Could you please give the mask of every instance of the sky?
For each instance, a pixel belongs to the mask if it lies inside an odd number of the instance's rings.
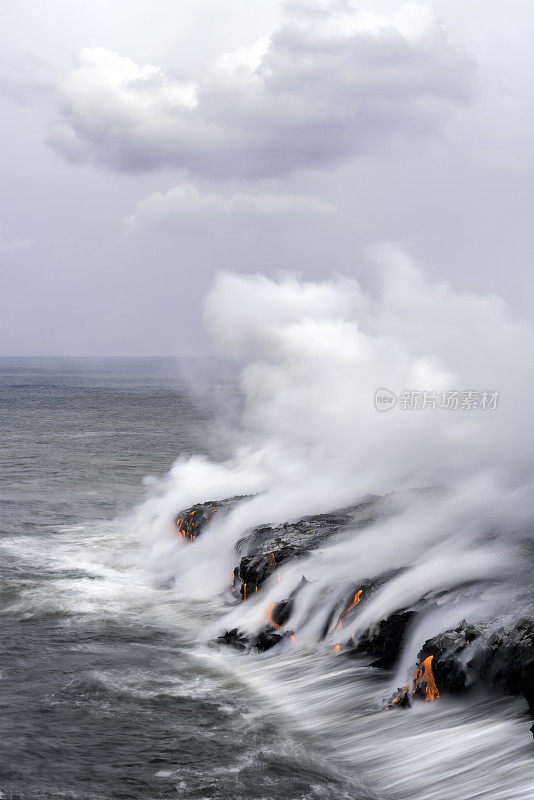
[[[365,0],[357,4],[342,0],[94,0],[4,0],[0,7],[0,105],[2,120],[0,219],[0,355],[195,355],[213,348],[203,320],[203,301],[220,272],[276,276],[289,271],[311,281],[341,274],[372,290],[381,275],[384,246],[399,249],[433,280],[449,282],[459,292],[502,295],[511,316],[532,319],[534,229],[531,210],[534,187],[534,7],[529,0],[512,0],[505,6],[492,0],[436,0],[424,3]]]

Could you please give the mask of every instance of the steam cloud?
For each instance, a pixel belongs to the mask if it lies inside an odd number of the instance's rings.
[[[430,283],[403,253],[384,250],[379,256],[386,265],[381,289],[374,297],[363,292],[356,282],[343,278],[321,283],[302,282],[292,275],[273,281],[258,275],[220,274],[206,301],[206,321],[217,343],[225,352],[248,361],[242,375],[245,411],[233,458],[219,465],[197,457],[176,464],[156,495],[138,511],[152,559],[189,596],[208,599],[227,589],[234,561],[233,544],[253,525],[286,521],[356,503],[371,493],[387,495],[384,515],[368,527],[340,538],[304,559],[280,569],[280,582],[269,585],[267,598],[232,611],[227,623],[251,629],[263,625],[265,605],[288,595],[304,572],[311,582],[299,596],[293,622],[316,640],[327,613],[319,600],[334,587],[343,588],[393,567],[404,567],[403,573],[385,585],[352,625],[343,626],[344,638],[429,592],[448,589],[465,581],[487,581],[491,584],[477,613],[489,614],[510,590],[503,588],[514,571],[516,584],[524,577],[518,556],[532,512],[531,427],[528,422],[533,387],[529,364],[534,353],[532,330],[524,323],[509,319],[505,305],[497,298],[455,293],[447,283]],[[373,402],[376,387],[387,387],[397,394],[404,390],[498,389],[502,395],[498,410],[432,410],[376,412]],[[224,518],[216,519],[193,547],[180,547],[170,532],[174,513],[195,502],[238,495],[255,494]],[[454,607],[444,614],[454,623],[464,609]]]

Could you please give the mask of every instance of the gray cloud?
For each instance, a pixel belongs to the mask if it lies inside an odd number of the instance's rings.
[[[141,64],[104,48],[85,48],[78,54],[75,66],[59,88],[61,119],[49,136],[49,142],[69,160],[89,159],[115,170],[140,171],[171,166],[213,179],[276,177],[301,168],[323,168],[353,156],[371,153],[395,142],[410,142],[440,126],[456,105],[469,99],[473,65],[462,48],[451,45],[426,8],[410,3],[391,16],[358,13],[346,2],[331,2],[314,5],[293,3],[286,11],[283,23],[273,34],[220,59],[195,79],[165,72],[162,68]]]
[[[0,196],[0,354],[151,354],[202,353],[209,348],[198,310],[217,270],[277,276],[279,270],[295,271],[311,281],[320,281],[334,272],[354,277],[373,294],[380,272],[366,250],[378,242],[400,242],[416,262],[465,293],[499,293],[508,300],[514,312],[533,318],[534,273],[531,267],[534,237],[530,208],[534,187],[533,141],[534,25],[531,0],[513,0],[506,21],[498,0],[428,0],[432,13],[413,6],[395,14],[399,0],[363,0],[359,14],[306,0],[285,11],[281,27],[279,0],[132,0],[128,5],[100,0],[85,5],[66,0],[21,0],[4,4],[0,66],[0,107],[2,111],[2,192]],[[349,74],[342,59],[352,59],[349,41],[366,43],[383,69],[394,44],[421,66],[398,59],[391,81],[379,84],[390,109],[397,109],[396,128],[377,128],[366,138],[369,122],[356,120],[355,103],[346,102]],[[293,106],[313,96],[321,99],[298,141],[283,139]],[[43,133],[55,118],[62,126],[74,165],[43,144]],[[279,171],[282,157],[293,167],[302,164],[312,167],[278,179],[244,184],[238,176]],[[101,44],[96,66],[71,74],[72,55],[88,44]],[[477,66],[473,97],[467,101],[472,72],[467,57],[450,45],[431,16],[437,14],[451,41],[462,42]],[[334,158],[332,138],[345,118],[350,158],[339,145],[339,167],[327,167],[326,157]],[[290,198],[315,198],[336,208],[335,214],[296,210]],[[191,196],[175,206],[176,191],[187,177],[202,196],[195,211]],[[184,107],[181,84],[198,75],[196,99],[203,109]],[[169,165],[153,171],[117,172],[131,154],[133,166],[139,168],[138,150],[149,163]],[[111,50],[131,57],[133,66],[129,79],[113,72],[122,65],[104,57]],[[187,176],[175,164],[192,164],[192,147],[207,176]],[[274,195],[287,205],[285,214],[266,213]],[[381,75],[366,59],[362,87]],[[58,76],[67,76],[62,89],[65,112],[58,119]],[[124,236],[124,220],[134,215],[136,234]],[[165,65],[146,74],[136,65],[149,63]],[[303,86],[290,83],[290,74],[299,67]],[[323,113],[325,157],[317,119]],[[248,211],[238,209],[237,195],[251,203]],[[235,173],[235,179],[221,183],[209,179]],[[215,99],[208,125],[208,89]],[[354,94],[364,111],[369,98]],[[428,114],[414,117],[416,105]],[[255,48],[237,49],[260,39]]]
[[[186,181],[164,193],[158,192],[153,193],[138,203],[134,213],[125,219],[128,232],[141,230],[160,229],[175,231],[191,228],[222,225],[227,226],[231,221],[238,224],[249,223],[255,220],[261,225],[266,225],[270,219],[278,225],[291,225],[295,220],[329,216],[337,211],[334,206],[315,198],[302,195],[277,193],[243,193],[223,194],[212,192],[203,192],[191,183]]]

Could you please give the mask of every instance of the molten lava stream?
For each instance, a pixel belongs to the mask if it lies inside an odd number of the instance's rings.
[[[276,605],[276,603],[272,603],[269,607],[266,614],[267,620],[272,627],[279,629],[282,627],[274,621],[272,617],[272,614],[274,609]]]
[[[439,699],[439,691],[435,682],[432,669],[432,663],[434,656],[430,655],[422,662],[418,666],[414,675],[413,682],[412,694],[414,694],[418,688],[424,686],[425,690],[425,702],[433,701]]]
[[[353,609],[360,601],[360,597],[362,593],[362,590],[358,590],[355,595],[352,604],[341,613],[338,619],[337,626],[339,629],[343,629],[342,621],[342,617]]]

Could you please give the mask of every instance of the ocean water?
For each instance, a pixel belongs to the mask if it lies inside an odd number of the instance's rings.
[[[252,687],[196,641],[195,632],[204,611],[177,600],[175,594],[140,562],[138,541],[122,520],[147,492],[151,476],[162,477],[177,457],[200,452],[217,458],[225,453],[224,431],[215,424],[222,407],[231,416],[236,407],[235,378],[216,361],[127,359],[4,359],[0,361],[0,627],[0,791],[3,798],[205,798],[365,798],[357,777],[331,764],[304,736],[295,736]]]

